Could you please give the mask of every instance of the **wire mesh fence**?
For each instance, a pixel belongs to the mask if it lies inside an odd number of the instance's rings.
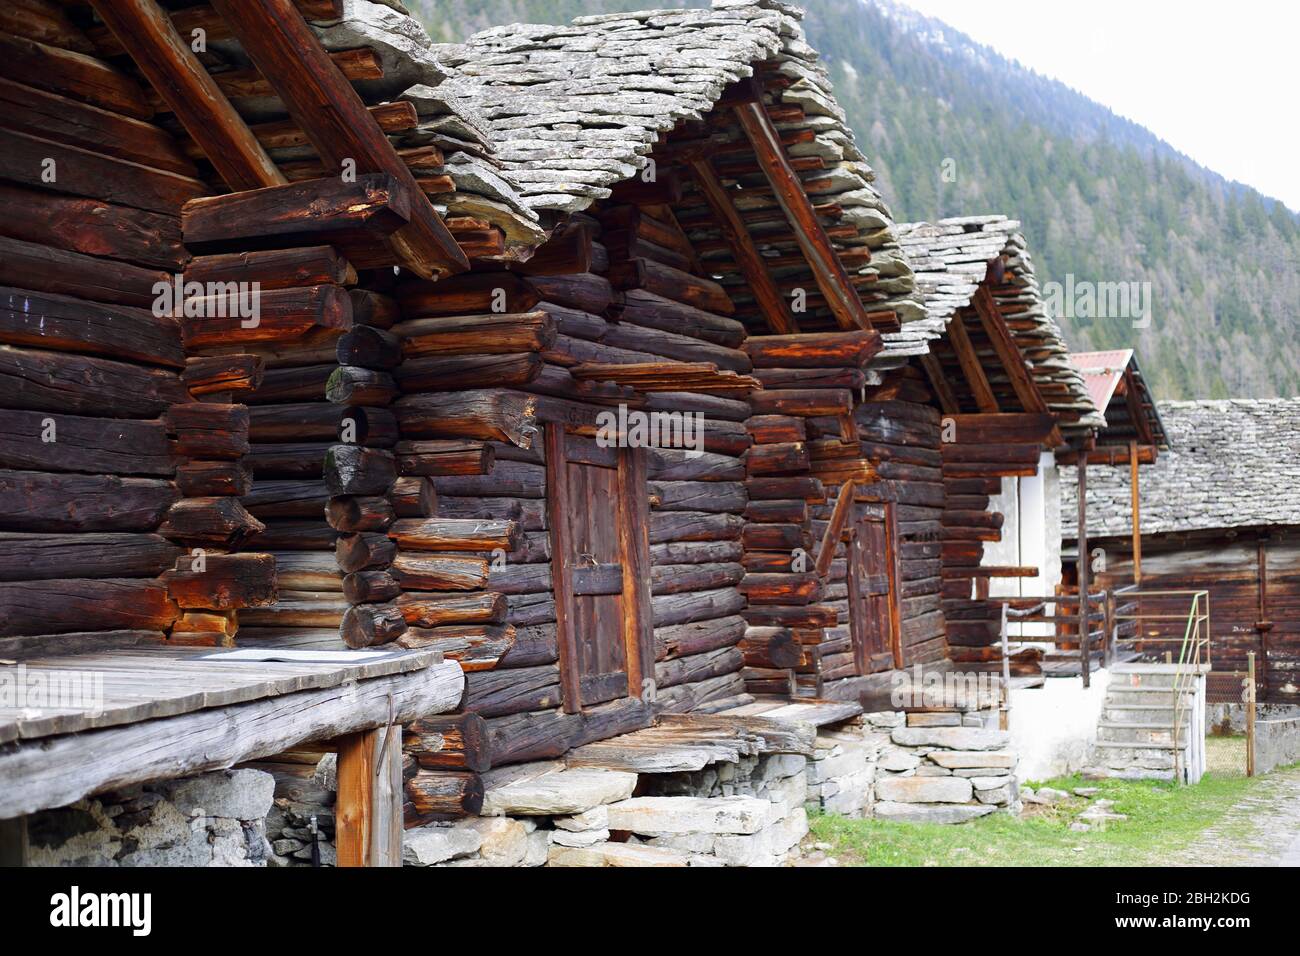
[[[1247,775],[1247,736],[1243,734],[1212,734],[1206,737],[1206,772],[1219,777],[1243,777]]]

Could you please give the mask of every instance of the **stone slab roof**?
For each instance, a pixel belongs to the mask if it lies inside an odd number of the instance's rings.
[[[899,244],[911,263],[918,291],[923,295],[928,317],[901,332],[909,341],[892,341],[886,336],[887,348],[921,355],[925,342],[941,337],[951,317],[970,304],[991,260],[1002,256],[1005,267],[1004,289],[993,292],[1015,339],[1050,408],[1079,419],[1064,431],[1078,431],[1105,425],[1104,418],[1090,396],[1082,375],[1069,359],[1069,352],[1058,324],[1047,312],[1019,221],[997,214],[947,218],[935,222],[899,223],[896,228]]]
[[[778,105],[799,105],[816,139],[791,147],[791,155],[817,154],[824,166],[804,178],[815,179],[815,202],[836,204],[871,251],[871,263],[861,271],[875,274],[889,299],[871,302],[871,309],[892,309],[903,324],[927,316],[913,289],[910,266],[894,240],[892,215],[872,182],[874,176],[835,100],[828,72],[804,37],[801,10],[777,0],[715,0],[709,9],[656,10],[579,17],[567,25],[515,24],[492,27],[455,44],[434,44],[416,21],[391,5],[367,0],[347,0],[342,22],[318,32],[332,50],[365,45],[379,49],[389,75],[387,95],[414,103],[421,119],[419,129],[396,138],[398,146],[440,145],[457,191],[434,199],[449,214],[478,215],[500,226],[521,257],[562,219],[609,195],[611,186],[639,174],[660,137],[682,121],[698,120],[711,110],[725,87],[753,75],[756,63],[773,63],[787,83],[776,94]]]
[[[1144,534],[1211,530],[1268,525],[1300,525],[1300,398],[1285,399],[1160,402],[1159,409],[1173,450],[1161,453],[1154,465],[1140,468],[1141,529]],[[1090,466],[1088,470],[1088,527],[1090,536],[1119,536],[1131,534],[1129,468],[1125,466]],[[1062,526],[1067,537],[1072,537],[1077,515],[1076,476],[1074,467],[1062,468]]]

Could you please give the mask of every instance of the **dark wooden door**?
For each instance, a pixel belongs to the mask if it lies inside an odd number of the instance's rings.
[[[570,506],[566,515],[557,518],[568,523],[569,559],[573,569],[573,615],[582,704],[590,705],[627,696],[627,656],[622,633],[624,580],[618,538],[618,488],[616,468],[570,460],[565,466]]]
[[[552,540],[552,564],[564,708],[575,713],[584,707],[645,693],[644,679],[653,677],[653,640],[648,573],[649,563],[647,524],[648,503],[642,450],[601,448],[592,440],[568,435],[555,425],[547,428],[548,521]]]
[[[850,609],[850,629],[858,673],[867,674],[902,666],[898,629],[897,555],[894,549],[896,536],[891,533],[893,521],[892,505],[859,504],[849,543],[848,590]]]

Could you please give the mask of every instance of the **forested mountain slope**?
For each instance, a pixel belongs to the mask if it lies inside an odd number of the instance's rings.
[[[1293,396],[1300,392],[1300,218],[1279,203],[1197,165],[1149,132],[1058,82],[1034,74],[939,22],[883,0],[805,0],[807,36],[829,64],[839,98],[898,220],[1002,212],[1022,220],[1043,282],[1150,282],[1150,325],[1136,329],[1129,318],[1059,317],[1073,349],[1135,346],[1160,399]],[[453,42],[495,24],[522,21],[560,23],[586,13],[706,5],[700,0],[406,0],[437,41]]]

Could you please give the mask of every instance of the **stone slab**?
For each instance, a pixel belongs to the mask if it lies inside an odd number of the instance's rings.
[[[1017,756],[1009,751],[981,751],[957,750],[955,751],[938,751],[928,754],[929,759],[941,766],[949,768],[1015,768]]]
[[[552,845],[548,857],[548,866],[579,867],[685,867],[689,865],[689,859],[685,854],[666,848],[624,843],[603,843],[591,847],[577,848]]]
[[[997,811],[995,806],[963,804],[934,805],[888,802],[878,802],[874,807],[873,814],[876,818],[900,822],[948,824],[961,824]]]
[[[1009,733],[1005,731],[960,727],[899,727],[890,732],[893,743],[902,746],[930,746],[962,751],[997,750],[1006,747],[1010,739]]]
[[[775,812],[773,804],[768,801],[752,797],[733,796],[716,798],[678,797],[639,797],[612,804],[608,807],[609,829],[649,835],[690,832],[745,834],[756,832],[771,824]]]
[[[916,776],[912,777],[882,777],[876,781],[875,792],[877,800],[901,803],[966,803],[972,799],[973,789],[970,779],[951,776],[937,777]]]
[[[481,812],[483,816],[525,815],[558,815],[569,816],[582,813],[601,805],[624,800],[631,796],[638,779],[637,774],[620,771],[580,768],[550,772],[487,789]]]

